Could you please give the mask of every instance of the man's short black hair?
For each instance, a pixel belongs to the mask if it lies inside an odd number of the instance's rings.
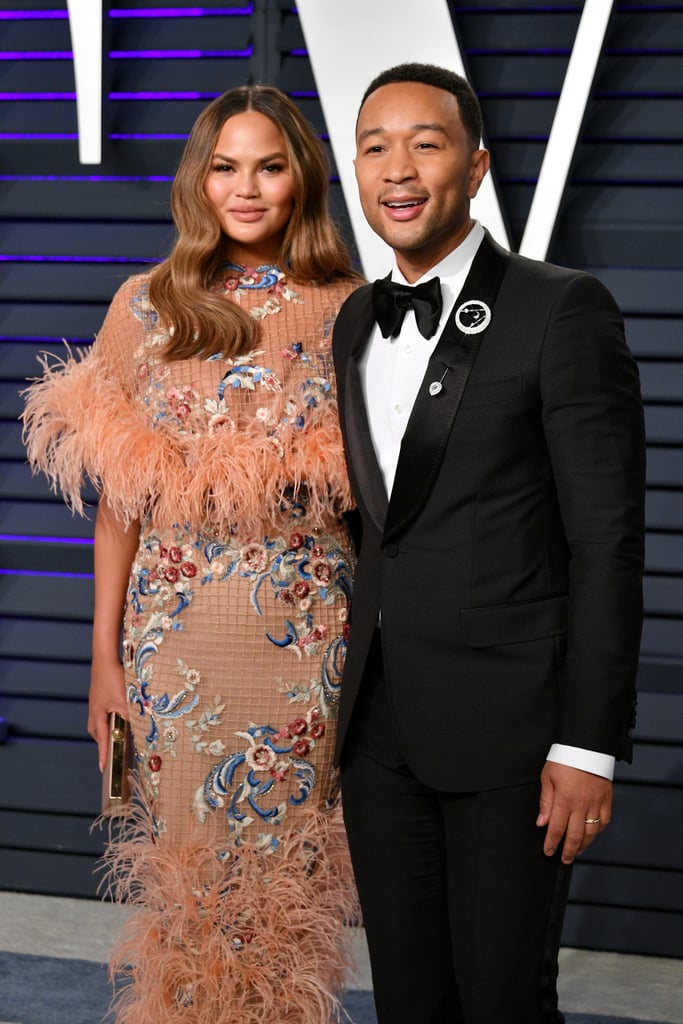
[[[406,82],[413,82],[432,86],[451,93],[456,97],[462,122],[470,141],[475,148],[479,148],[482,131],[482,116],[479,101],[473,89],[465,78],[445,68],[430,64],[416,63],[404,63],[385,70],[375,77],[366,90],[361,101],[361,108],[369,96],[382,86]]]

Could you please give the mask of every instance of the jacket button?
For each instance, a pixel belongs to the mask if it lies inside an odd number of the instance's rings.
[[[394,558],[398,556],[399,552],[399,547],[394,543],[389,542],[385,545],[383,549],[385,556],[389,558]]]

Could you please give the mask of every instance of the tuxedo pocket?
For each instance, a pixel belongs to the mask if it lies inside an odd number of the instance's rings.
[[[568,609],[568,595],[558,595],[540,600],[504,605],[462,609],[460,615],[462,633],[465,644],[473,648],[483,648],[532,641],[561,635],[567,633]]]
[[[518,400],[522,395],[522,379],[519,375],[515,377],[479,383],[470,381],[464,393],[461,405],[462,409],[493,404],[506,401]]]

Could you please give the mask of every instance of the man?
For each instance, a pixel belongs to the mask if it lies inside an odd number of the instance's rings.
[[[643,421],[637,370],[625,344],[621,316],[606,289],[591,276],[524,259],[503,251],[469,215],[469,206],[488,168],[478,103],[465,79],[430,65],[401,65],[375,78],[363,98],[357,125],[356,173],[363,208],[370,225],[395,250],[392,280],[362,287],[347,300],[334,329],[334,351],[349,471],[363,524],[341,701],[338,743],[345,814],[370,951],[379,1024],[557,1024],[557,951],[571,863],[610,822],[613,759],[630,757],[642,601],[644,457]]]

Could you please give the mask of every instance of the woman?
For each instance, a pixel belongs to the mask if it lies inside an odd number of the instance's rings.
[[[328,169],[320,143],[295,106],[275,88],[239,87],[214,100],[196,121],[183,154],[170,199],[179,236],[171,256],[148,275],[133,276],[119,289],[89,356],[47,371],[29,393],[25,418],[29,457],[81,512],[80,484],[85,473],[101,491],[95,530],[95,601],[89,730],[98,743],[100,769],[105,762],[109,711],[117,710],[132,722],[141,803],[106,852],[116,895],[136,906],[112,958],[112,971],[129,979],[117,995],[117,1022],[139,1024],[153,1021],[321,1024],[336,1013],[345,963],[342,924],[355,909],[339,813],[333,813],[337,783],[331,762],[352,566],[349,540],[341,515],[351,504],[337,422],[330,344],[331,328],[340,304],[359,283],[327,212]],[[123,665],[119,656],[121,613],[124,606]]]

